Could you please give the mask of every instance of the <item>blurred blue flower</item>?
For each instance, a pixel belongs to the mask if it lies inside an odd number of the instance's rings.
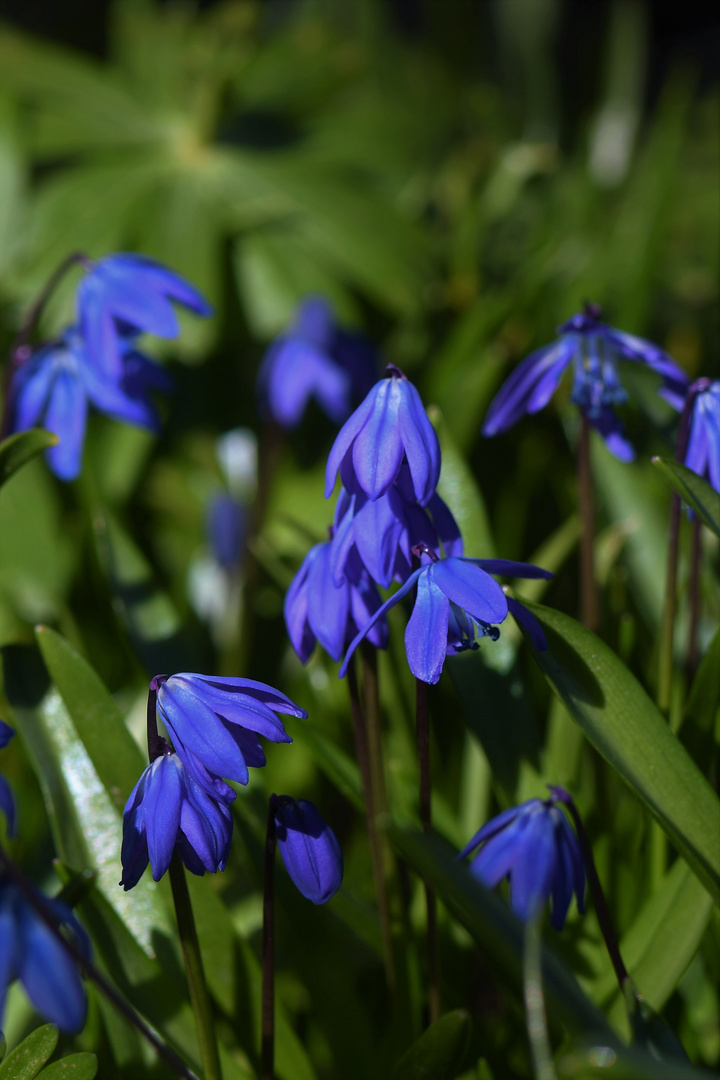
[[[177,752],[194,778],[214,796],[227,787],[217,782],[218,776],[246,785],[249,778],[248,767],[262,767],[267,763],[258,734],[274,742],[292,742],[276,712],[305,718],[308,714],[279,691],[265,684],[241,678],[212,676],[190,673],[178,673],[169,677],[155,676],[150,686],[157,691],[157,713],[168,731]]]
[[[5,748],[16,733],[13,728],[2,720],[0,720],[0,749]]]
[[[34,1008],[49,1021],[65,1032],[76,1033],[84,1026],[87,1012],[87,998],[76,965],[62,941],[53,933],[16,885],[6,877],[0,877],[0,1025],[1,1029],[7,988],[16,978],[20,980]],[[71,930],[80,949],[89,957],[90,950],[88,938],[68,907],[60,901],[47,898],[38,893],[38,900],[42,902],[51,918]]]
[[[355,550],[374,582],[387,589],[393,579],[403,583],[412,571],[412,547],[417,544],[431,549],[438,555],[462,556],[463,543],[458,526],[450,510],[437,493],[433,494],[425,508],[416,501],[408,466],[404,462],[395,482],[385,494],[372,501],[362,492],[352,496],[342,488],[336,507],[332,563],[332,571],[336,582],[342,581],[348,559]]]
[[[121,375],[123,347],[122,340],[129,333],[147,332],[164,338],[174,338],[180,330],[172,304],[172,300],[201,316],[210,316],[212,309],[199,292],[183,278],[158,262],[137,254],[117,253],[90,264],[90,269],[79,285],[77,296],[79,320],[90,360],[99,370],[117,380]]]
[[[339,470],[344,487],[350,494],[365,493],[372,501],[385,494],[395,481],[405,459],[408,466],[415,497],[421,506],[426,506],[435,492],[440,474],[441,459],[439,441],[416,389],[397,368],[388,365],[385,377],[375,384],[363,402],[348,419],[337,436],[327,462],[325,496],[330,497]]]
[[[211,551],[218,564],[227,571],[238,567],[241,561],[248,519],[248,509],[233,496],[224,492],[218,492],[209,501],[206,517],[206,531]]]
[[[292,645],[303,664],[308,660],[317,640],[333,660],[339,661],[349,642],[380,608],[382,601],[376,588],[355,552],[350,552],[346,561],[344,579],[338,586],[332,574],[333,542],[324,542],[314,546],[308,553],[286,594],[284,604],[285,622]],[[387,625],[384,619],[371,628],[367,636],[376,648],[386,648],[388,641]]]
[[[697,391],[692,407],[688,443],[684,461],[684,465],[702,477],[706,477],[714,488],[720,493],[720,380],[711,381],[706,379],[696,381],[690,389]]]
[[[303,417],[310,398],[314,397],[328,417],[339,425],[349,416],[354,401],[360,400],[368,391],[377,378],[377,363],[374,349],[364,337],[341,329],[336,325],[330,305],[322,297],[311,297],[301,302],[292,326],[273,343],[265,354],[258,376],[258,394],[262,410],[281,426],[287,428],[295,427]]]
[[[621,360],[643,363],[661,377],[660,395],[678,410],[682,407],[689,380],[687,376],[666,353],[652,343],[611,327],[601,320],[602,310],[595,305],[586,305],[584,312],[575,316],[558,329],[560,336],[557,341],[532,353],[509,376],[491,404],[482,430],[484,435],[493,436],[512,426],[525,414],[534,414],[546,405],[555,391],[564,372],[572,363],[574,367],[572,399],[604,439],[609,450],[621,460],[628,461],[634,458],[633,448],[624,437],[622,424],[615,414],[613,407],[626,401],[628,396],[620,381],[617,365]]]
[[[176,848],[186,868],[198,875],[224,869],[230,848],[233,828],[232,817],[226,801],[212,797],[185,768],[177,753],[164,753],[149,765],[133,790],[124,809],[121,857],[123,872],[120,884],[127,890],[135,886],[150,861],[153,879],[157,881],[166,873]],[[236,794],[228,789],[233,799]]]
[[[559,931],[563,927],[574,890],[579,912],[584,913],[585,871],[579,842],[563,811],[555,803],[559,800],[554,796],[546,800],[536,798],[505,811],[485,824],[459,854],[460,859],[484,845],[469,867],[471,873],[488,888],[494,888],[505,876],[510,878],[510,897],[512,910],[523,921],[534,919],[552,896],[551,924]]]
[[[120,377],[115,381],[96,369],[89,360],[82,336],[76,327],[70,327],[55,341],[39,348],[14,372],[10,389],[10,431],[17,432],[41,426],[57,435],[61,442],[44,453],[49,467],[60,479],[68,481],[76,478],[80,472],[89,403],[113,418],[156,431],[159,426],[157,412],[149,397],[149,390],[170,390],[171,382],[164,370],[136,351],[133,337],[127,336],[120,339]]]
[[[6,778],[0,773],[0,810],[5,816],[7,820],[8,833],[11,838],[15,835],[16,823],[16,815],[15,804],[11,788]],[[7,724],[0,720],[0,749],[4,748],[15,734],[14,730]]]
[[[343,858],[340,846],[334,833],[324,820],[314,803],[306,800],[295,800],[287,796],[273,796],[270,800],[274,808],[277,842],[286,868],[293,882],[303,895],[317,905],[326,903],[340,887],[343,876]]]

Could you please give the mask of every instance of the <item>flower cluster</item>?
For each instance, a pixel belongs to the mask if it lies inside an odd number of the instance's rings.
[[[82,260],[86,272],[77,291],[77,320],[54,340],[25,355],[24,349],[15,353],[16,366],[9,391],[8,412],[10,432],[20,432],[39,425],[58,435],[59,444],[46,451],[47,464],[60,479],[70,481],[80,474],[88,411],[90,406],[113,418],[155,431],[160,423],[151,396],[154,391],[168,392],[173,385],[166,372],[138,350],[138,338],[145,332],[165,337],[177,336],[178,326],[171,300],[201,316],[209,315],[211,309],[197,290],[172,271],[154,261],[135,254],[113,254],[96,262]]]
[[[512,426],[525,414],[534,414],[547,404],[557,388],[566,369],[572,364],[574,375],[572,400],[604,439],[609,450],[624,462],[634,459],[634,450],[625,437],[623,425],[613,409],[627,400],[627,394],[620,380],[618,362],[627,361],[643,364],[661,377],[660,394],[676,409],[681,409],[688,385],[688,377],[663,350],[650,342],[611,327],[602,321],[602,311],[597,305],[587,304],[583,313],[574,316],[558,329],[559,340],[532,353],[512,372],[490,405],[483,428],[483,435],[493,436]]]

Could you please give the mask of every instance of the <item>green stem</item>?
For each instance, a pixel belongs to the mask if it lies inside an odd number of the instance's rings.
[[[197,932],[183,865],[176,850],[172,857],[169,869],[170,880],[182,951],[188,982],[192,1007],[195,1015],[204,1070],[204,1080],[222,1080],[222,1075],[209,993],[206,982]]]
[[[595,524],[592,475],[590,456],[590,425],[587,417],[581,408],[581,426],[577,457],[579,493],[582,525],[581,546],[581,620],[585,626],[593,632],[597,630],[599,620],[597,591],[595,580],[594,555]]]
[[[419,795],[421,825],[426,834],[432,833],[431,804],[430,748],[428,702],[428,684],[416,677],[416,702],[417,740],[420,776]],[[428,992],[429,1014],[429,1023],[433,1024],[440,1016],[442,1012],[440,990],[439,949],[437,927],[437,901],[434,889],[429,879],[423,875],[423,880],[426,898],[427,918]]]
[[[274,1080],[274,943],[275,933],[274,910],[274,878],[276,839],[275,806],[274,796],[269,801],[266,835],[264,872],[262,951],[262,1003],[261,1026],[261,1080]]]
[[[687,670],[687,683],[688,689],[692,684],[698,661],[698,646],[697,635],[700,612],[700,570],[702,554],[701,531],[702,527],[700,519],[696,516],[693,521],[692,530],[690,593],[690,620],[686,666]]]
[[[525,924],[524,933],[523,968],[523,984],[526,1014],[526,1020],[535,1080],[557,1080],[557,1075],[554,1067],[547,1025],[542,983],[541,956],[541,943],[538,920],[533,919]]]

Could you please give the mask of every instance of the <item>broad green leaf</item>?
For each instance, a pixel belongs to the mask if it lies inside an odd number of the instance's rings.
[[[458,862],[444,843],[436,836],[424,836],[418,832],[396,827],[389,829],[390,839],[398,854],[419,873],[427,876],[434,886],[439,898],[482,948],[498,979],[514,988],[518,996],[522,996],[522,972],[523,926],[497,894],[482,887],[472,876],[465,865]],[[549,1020],[557,1024],[563,1024],[576,1033],[594,1032],[612,1046],[616,1045],[616,1039],[603,1016],[583,993],[573,976],[545,946],[542,962],[545,997]]]
[[[714,533],[720,537],[720,494],[704,479],[692,470],[674,460],[655,457],[651,460],[672,487]]]
[[[40,1073],[41,1080],[93,1080],[97,1072],[98,1064],[96,1055],[88,1052],[79,1052],[67,1056],[51,1064]]]
[[[77,733],[98,775],[117,810],[121,813],[130,794],[147,764],[135,741],[125,725],[120,711],[96,672],[65,638],[49,627],[36,627],[36,639],[49,674],[61,696]]]
[[[33,429],[28,431],[20,432],[5,439],[0,445],[0,486],[28,461],[43,451],[58,444],[59,440],[56,434],[40,429]]]
[[[708,775],[717,753],[716,738],[716,725],[720,704],[720,628],[718,628],[698,668],[685,709],[684,718],[680,731],[680,738],[700,768]]]
[[[407,1051],[398,1062],[391,1075],[391,1080],[455,1080],[461,1069],[469,1046],[471,1031],[470,1017],[466,1010],[458,1009],[445,1014],[428,1029]]]
[[[549,608],[528,605],[541,622],[548,640],[548,650],[533,653],[548,681],[590,741],[646,805],[714,898],[720,902],[720,846],[717,841],[720,820],[720,801],[642,687],[612,651],[602,641],[571,618]]]
[[[47,1024],[30,1033],[4,1060],[0,1066],[0,1080],[33,1080],[37,1076],[56,1048],[59,1036],[58,1030],[53,1024]]]

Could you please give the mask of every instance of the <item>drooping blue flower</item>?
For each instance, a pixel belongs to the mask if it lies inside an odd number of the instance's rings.
[[[368,392],[377,375],[376,357],[371,345],[361,335],[342,330],[336,325],[330,305],[322,297],[309,297],[300,304],[293,325],[273,343],[265,354],[258,376],[258,394],[262,410],[282,427],[291,428],[297,426],[304,414],[310,399],[314,398],[331,420],[340,425],[349,415],[354,401],[359,400]]]
[[[711,381],[707,379],[699,380],[690,387],[690,392],[697,391],[692,407],[687,449],[684,459],[684,465],[702,477],[707,478],[716,491],[720,492],[720,380]]]
[[[123,872],[120,883],[126,891],[136,886],[150,861],[153,879],[157,881],[166,873],[176,848],[186,868],[197,875],[224,869],[231,845],[233,826],[232,816],[225,800],[214,798],[190,773],[177,753],[164,753],[149,765],[133,790],[124,809],[121,857]],[[236,795],[228,788],[232,799]]]
[[[379,594],[355,551],[350,552],[345,563],[343,581],[337,585],[332,574],[333,542],[324,542],[314,546],[308,553],[286,594],[284,605],[285,622],[292,645],[303,664],[309,659],[317,640],[334,660],[339,661],[349,642],[380,608],[382,602]],[[367,636],[376,648],[386,648],[388,641],[387,623],[383,619],[374,623]]]
[[[505,876],[510,878],[510,897],[512,910],[523,921],[529,921],[537,917],[547,901],[552,896],[551,924],[559,931],[563,927],[574,891],[579,911],[584,913],[585,872],[579,841],[562,810],[556,805],[558,798],[554,795],[546,800],[535,798],[502,813],[485,824],[460,853],[458,858],[463,858],[484,845],[469,867],[471,873],[488,888],[494,888]]]
[[[350,494],[365,493],[372,501],[385,494],[396,480],[403,462],[407,462],[415,496],[420,506],[426,506],[435,492],[439,478],[441,461],[439,441],[416,389],[397,368],[388,365],[385,377],[378,382],[340,430],[328,458],[326,474],[326,498],[332,494],[338,470],[344,487]]]
[[[241,678],[212,676],[190,673],[178,673],[169,677],[155,676],[150,687],[157,690],[157,713],[168,731],[178,755],[197,781],[216,797],[226,786],[216,779],[222,777],[246,785],[249,778],[248,767],[264,767],[266,760],[258,734],[274,742],[292,742],[276,712],[306,718],[308,714],[279,691],[263,683]]]
[[[373,501],[361,492],[353,496],[342,489],[336,506],[332,569],[336,582],[342,581],[349,556],[355,550],[373,580],[383,588],[388,588],[393,578],[402,584],[412,571],[412,547],[418,545],[429,548],[439,555],[462,556],[463,543],[458,526],[450,510],[436,492],[424,508],[416,501],[407,463],[402,465],[396,481],[386,493]]]
[[[69,481],[76,478],[80,472],[89,404],[113,418],[156,431],[159,426],[158,415],[148,393],[153,390],[167,391],[172,385],[166,373],[136,350],[133,336],[119,338],[120,356],[119,378],[114,380],[95,368],[89,360],[82,335],[76,327],[70,327],[55,341],[39,348],[14,373],[10,389],[10,431],[17,432],[40,426],[56,434],[60,442],[45,452],[48,467],[62,480]]]
[[[647,341],[611,327],[602,321],[602,310],[595,305],[586,305],[584,313],[578,314],[560,327],[558,340],[532,353],[509,376],[491,404],[483,428],[483,435],[493,436],[512,426],[525,414],[534,414],[546,405],[555,391],[565,370],[572,364],[574,368],[572,399],[602,436],[610,450],[621,460],[633,460],[634,450],[624,437],[622,425],[613,407],[626,401],[628,396],[621,383],[617,365],[622,361],[642,363],[661,377],[660,394],[676,409],[681,409],[689,381],[688,377],[662,349]]]
[[[84,987],[76,966],[66,947],[50,929],[20,890],[9,878],[0,876],[0,1025],[1,1029],[7,988],[15,979],[19,979],[34,1008],[49,1021],[65,1032],[76,1033],[83,1027],[87,1013],[87,1001]],[[50,916],[70,929],[79,948],[89,957],[90,949],[88,938],[70,910],[64,903],[36,894]]]
[[[236,569],[241,560],[248,521],[248,509],[231,495],[224,492],[218,492],[213,496],[208,505],[206,517],[206,531],[212,553],[217,562],[224,570]]]
[[[174,338],[178,333],[178,323],[172,302],[178,303],[200,316],[209,316],[213,311],[200,293],[182,277],[156,261],[137,254],[116,253],[94,262],[79,286],[77,296],[79,322],[85,339],[90,362],[107,375],[118,380],[122,368],[123,338],[128,332],[136,334],[144,332],[167,338]]]
[[[317,905],[325,904],[340,887],[343,876],[343,858],[341,848],[333,831],[324,820],[316,806],[308,800],[295,800],[288,796],[273,796],[271,800],[274,809],[277,843],[286,868],[293,882],[303,895]]]

